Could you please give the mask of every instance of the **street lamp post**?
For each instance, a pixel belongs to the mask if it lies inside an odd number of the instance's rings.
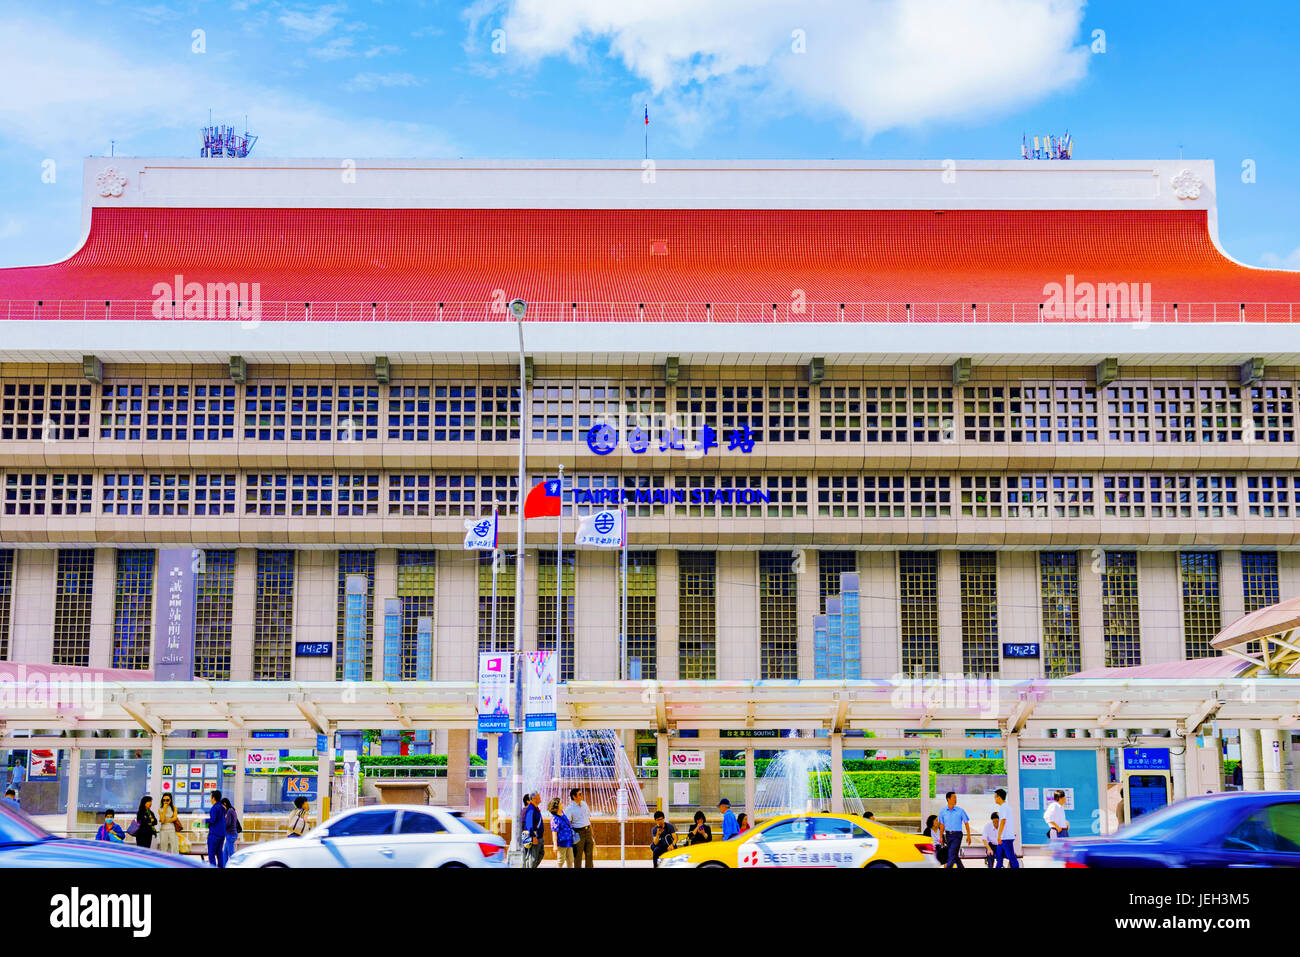
[[[517,324],[519,351],[519,381],[520,399],[518,467],[517,532],[515,567],[515,601],[513,621],[513,657],[515,693],[513,715],[512,810],[513,820],[510,857],[522,866],[521,842],[523,796],[522,790],[524,718],[523,713],[523,692],[524,674],[522,627],[524,548],[524,503],[527,490],[525,469],[526,437],[528,428],[524,345],[522,323],[527,307],[525,300],[517,298],[510,302],[508,307]]]

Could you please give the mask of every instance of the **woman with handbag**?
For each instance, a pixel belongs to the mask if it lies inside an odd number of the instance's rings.
[[[162,794],[158,815],[159,819],[159,850],[164,853],[179,854],[179,833],[182,827],[180,819],[175,806],[172,792]]]
[[[151,809],[152,799],[149,795],[144,795],[140,802],[135,820],[127,832],[134,835],[138,847],[150,848],[154,837],[157,833],[158,825],[158,819]]]

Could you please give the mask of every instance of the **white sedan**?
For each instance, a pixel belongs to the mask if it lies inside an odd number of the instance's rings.
[[[230,859],[229,867],[252,868],[397,867],[401,868],[460,867],[505,867],[506,843],[500,836],[490,833],[463,814],[443,808],[418,805],[381,805],[356,808],[340,813],[299,838],[286,838],[253,844],[237,851]]]

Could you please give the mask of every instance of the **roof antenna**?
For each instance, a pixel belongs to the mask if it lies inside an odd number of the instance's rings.
[[[111,139],[110,144],[110,157],[115,157],[115,141]]]

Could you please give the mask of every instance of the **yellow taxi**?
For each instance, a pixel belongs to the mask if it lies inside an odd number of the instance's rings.
[[[727,841],[715,840],[669,851],[660,858],[659,867],[703,867],[758,868],[781,867],[901,867],[916,868],[939,867],[933,843],[925,835],[904,833],[854,814],[810,812],[773,817]]]

